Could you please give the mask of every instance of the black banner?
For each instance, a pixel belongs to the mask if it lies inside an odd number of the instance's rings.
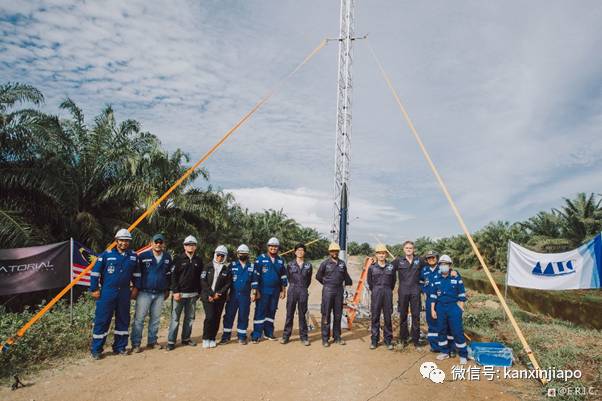
[[[32,247],[0,250],[0,296],[57,288],[66,286],[70,280],[70,240],[61,243]]]

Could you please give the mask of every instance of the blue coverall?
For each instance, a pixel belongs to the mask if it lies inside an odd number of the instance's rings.
[[[434,301],[434,299],[430,297],[433,288],[431,285],[439,275],[438,264],[433,269],[428,265],[423,267],[420,274],[420,282],[422,287],[422,291],[425,295],[425,312],[428,329],[427,338],[432,351],[439,351],[438,340],[438,332],[437,319],[434,319],[431,314],[431,305]]]
[[[239,339],[243,340],[247,338],[247,332],[250,309],[250,299],[251,285],[255,277],[255,268],[253,263],[247,261],[243,266],[240,260],[231,263],[232,283],[228,300],[225,309],[225,314],[223,320],[223,328],[222,341],[228,341],[231,337],[232,329],[235,317],[238,311],[237,328],[237,334]]]
[[[274,319],[278,304],[280,292],[288,284],[284,260],[279,256],[275,256],[274,261],[268,256],[262,253],[255,262],[255,279],[252,284],[252,289],[259,289],[260,297],[256,304],[254,320],[254,329],[252,335],[252,340],[259,340],[264,333],[268,338],[274,338]]]
[[[437,318],[439,339],[438,344],[442,353],[449,353],[450,347],[448,333],[448,325],[456,348],[460,357],[467,358],[467,345],[464,333],[462,316],[463,312],[458,303],[459,301],[466,302],[466,297],[465,288],[461,276],[451,277],[450,273],[444,276],[441,272],[432,284],[432,292],[430,296],[435,302],[435,310],[437,314]]]
[[[122,255],[117,249],[101,253],[92,270],[89,291],[93,292],[99,289],[99,282],[101,292],[100,297],[96,302],[96,306],[91,350],[91,354],[101,354],[107,337],[112,317],[115,316],[114,342],[112,348],[115,353],[123,353],[128,343],[128,331],[130,320],[130,283],[139,287],[140,273],[136,272],[137,262],[137,254],[131,250],[126,250]]]

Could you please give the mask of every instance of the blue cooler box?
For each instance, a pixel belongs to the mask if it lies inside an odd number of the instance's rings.
[[[513,356],[512,349],[507,347],[500,343],[494,342],[472,342],[469,349],[471,356],[479,365],[486,366],[491,366],[508,367],[512,366]]]

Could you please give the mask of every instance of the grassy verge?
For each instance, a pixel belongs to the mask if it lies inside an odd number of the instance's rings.
[[[578,369],[582,371],[583,375],[582,379],[565,382],[561,380],[553,380],[541,390],[542,399],[546,398],[547,388],[594,387],[600,392],[602,387],[602,334],[599,330],[581,328],[568,322],[537,314],[530,313],[520,309],[513,301],[509,300],[508,304],[543,370],[552,367],[560,369]],[[500,341],[513,349],[515,355],[524,365],[528,365],[528,359],[510,323],[505,317],[504,313],[495,296],[469,291],[470,297],[464,317],[465,327],[468,333],[472,334],[473,340],[482,341]],[[573,395],[562,398],[564,400],[588,400],[599,399],[599,395]]]
[[[73,324],[70,324],[70,312],[68,302],[64,301],[59,302],[54,308],[41,319],[15,344],[7,352],[0,354],[0,381],[5,382],[15,374],[22,374],[38,368],[50,366],[60,358],[82,353],[89,346],[94,310],[94,303],[89,297],[84,297],[73,305]],[[34,314],[35,312],[9,313],[0,308],[0,340],[4,341],[15,334]]]
[[[68,302],[64,300],[60,302],[31,328],[8,352],[0,354],[0,384],[6,384],[12,380],[12,376],[33,373],[37,371],[55,366],[63,362],[63,359],[71,357],[83,357],[89,352],[95,307],[94,301],[89,297],[85,296],[73,305],[73,324],[70,323],[70,311]],[[9,313],[0,306],[0,341],[4,341],[15,334],[34,314],[33,312]],[[171,302],[169,298],[164,303],[161,319],[161,326],[166,327],[169,323],[171,312]],[[196,305],[196,310],[202,314],[202,304],[200,300]],[[106,343],[110,345],[112,341],[112,328]],[[133,320],[135,302],[132,302],[131,315]],[[148,327],[148,321],[145,321],[145,334]]]

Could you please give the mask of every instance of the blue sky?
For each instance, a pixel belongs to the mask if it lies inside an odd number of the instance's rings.
[[[595,1],[430,2],[366,0],[356,3],[358,35],[366,33],[392,79],[471,230],[497,219],[516,221],[557,205],[578,192],[599,192],[602,185],[602,35],[602,3]],[[292,69],[323,37],[337,37],[339,2],[319,0],[289,1],[86,1],[0,1],[0,74],[2,80],[32,83],[46,94],[46,110],[57,114],[59,102],[68,95],[84,108],[89,122],[105,104],[113,104],[119,118],[136,118],[171,150],[182,148],[196,160],[282,76]],[[327,233],[331,224],[335,129],[337,46],[332,42],[307,65],[206,163],[212,184],[234,193],[241,204],[251,210],[280,208],[301,222]],[[439,237],[460,232],[455,219],[376,68],[365,42],[355,42],[351,185],[351,240],[375,242],[374,235],[390,243],[424,235]]]

